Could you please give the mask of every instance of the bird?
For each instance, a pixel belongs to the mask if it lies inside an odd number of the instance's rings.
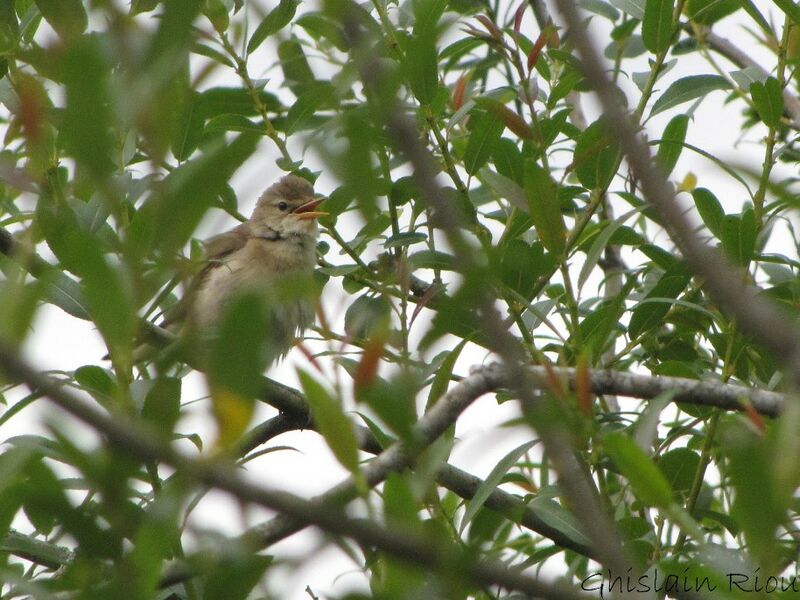
[[[249,293],[261,295],[268,309],[266,339],[273,360],[285,356],[297,338],[314,320],[313,300],[308,295],[286,288],[301,288],[312,278],[316,261],[316,244],[319,233],[317,219],[328,214],[316,209],[326,199],[315,194],[312,184],[304,178],[292,174],[284,176],[265,190],[258,200],[250,218],[228,231],[204,241],[205,264],[189,284],[180,305],[167,313],[161,327],[174,332],[184,322],[190,332],[201,339],[211,337],[217,332],[227,310],[236,298]]]

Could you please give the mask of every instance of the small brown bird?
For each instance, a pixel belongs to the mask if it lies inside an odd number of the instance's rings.
[[[312,185],[305,179],[292,175],[286,175],[265,191],[259,199],[250,219],[229,231],[211,238],[204,244],[209,264],[199,273],[196,291],[191,295],[189,316],[192,326],[203,332],[211,331],[219,323],[230,300],[240,294],[250,292],[262,294],[269,300],[268,339],[276,356],[284,355],[291,347],[293,341],[313,320],[313,307],[308,297],[296,293],[290,298],[275,297],[275,292],[284,284],[310,280],[316,262],[317,218],[328,214],[315,210],[324,199],[315,196]]]
[[[213,335],[220,324],[231,301],[241,294],[257,293],[265,300],[269,311],[267,315],[267,338],[273,359],[285,355],[298,335],[313,322],[314,313],[311,297],[306,293],[316,262],[317,218],[328,214],[315,210],[325,198],[315,196],[313,186],[304,178],[287,174],[261,194],[251,218],[230,230],[209,239],[204,244],[207,263],[195,277],[181,302],[166,313],[162,326],[174,331],[181,321],[186,320],[190,330],[203,336]]]

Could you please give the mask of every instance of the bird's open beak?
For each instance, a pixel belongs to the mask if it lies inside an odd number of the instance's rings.
[[[301,205],[294,210],[293,213],[298,219],[307,220],[315,219],[320,217],[327,216],[329,213],[322,211],[318,211],[314,210],[327,198],[323,197],[319,197],[312,200]]]

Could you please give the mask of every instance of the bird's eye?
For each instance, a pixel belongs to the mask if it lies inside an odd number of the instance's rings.
[[[277,206],[282,211],[283,211],[287,210],[288,206],[288,204],[284,201],[280,201]]]

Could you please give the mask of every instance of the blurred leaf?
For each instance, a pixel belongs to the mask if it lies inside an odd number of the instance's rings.
[[[656,160],[662,170],[664,175],[668,177],[672,172],[681,154],[687,131],[689,119],[689,115],[677,115],[670,120],[666,127],[659,143]]]
[[[669,483],[673,491],[678,498],[688,495],[699,467],[700,463],[700,458],[699,454],[687,448],[676,448],[665,453],[658,458],[658,466]]]
[[[204,135],[209,135],[231,131],[244,132],[248,132],[261,135],[265,129],[262,126],[241,115],[235,114],[224,114],[208,120],[203,130]]]
[[[270,36],[283,28],[290,23],[295,13],[300,0],[280,0],[279,4],[263,19],[251,36],[247,46],[247,54],[251,54]]]
[[[61,131],[67,149],[76,159],[81,166],[97,179],[103,179],[110,175],[114,168],[111,158],[113,150],[111,97],[108,88],[109,66],[103,57],[103,51],[98,38],[94,36],[83,36],[68,51],[64,64],[64,78],[67,99]]]
[[[674,5],[672,0],[646,0],[645,7],[644,18],[642,22],[642,38],[647,49],[653,53],[659,53],[664,51],[669,47],[673,32],[673,26],[672,22]]]
[[[639,20],[643,19],[645,12],[645,7],[646,3],[645,0],[610,0],[611,4],[622,11]]]
[[[445,359],[435,374],[431,384],[426,405],[426,412],[447,392],[456,362],[468,340],[464,338],[453,350],[449,351]]]
[[[250,553],[238,552],[229,557],[220,564],[205,574],[202,600],[245,600],[262,579],[266,570],[273,562],[273,557]]]
[[[174,97],[176,104],[177,120],[175,130],[171,144],[171,150],[177,160],[182,161],[189,158],[201,141],[204,129],[204,115],[202,109],[201,95],[195,91],[187,89],[177,91]]]
[[[722,236],[722,226],[725,215],[724,211],[720,203],[711,191],[705,188],[698,188],[692,191],[692,195],[697,209],[705,225],[714,236],[718,238]]]
[[[591,541],[583,532],[579,521],[574,515],[562,506],[550,498],[536,496],[528,505],[529,507],[541,521],[565,535],[569,539],[578,544],[583,545],[591,545]]]
[[[618,144],[608,130],[608,123],[601,118],[590,125],[580,136],[575,145],[573,160],[575,172],[581,184],[589,189],[604,188],[608,186],[615,175],[615,171],[620,155]]]
[[[225,33],[229,26],[230,20],[227,6],[223,0],[204,0],[203,5],[203,13],[209,20],[212,24],[215,30],[219,33]]]
[[[352,422],[344,413],[340,404],[326,389],[306,372],[298,368],[298,374],[316,425],[337,459],[347,470],[354,474],[359,474],[358,444]]]
[[[254,152],[260,137],[251,133],[242,133],[231,143],[222,142],[206,148],[203,154],[173,170],[163,181],[159,194],[151,198],[138,212],[132,224],[140,243],[157,243],[165,254],[173,252],[185,244],[207,209],[212,206],[232,175]]]
[[[233,114],[247,116],[254,116],[258,114],[252,95],[247,89],[228,87],[212,87],[200,93],[200,108],[205,118],[212,118],[221,115]],[[282,107],[276,96],[260,89],[256,95],[268,111],[273,111]]]
[[[306,58],[302,45],[297,38],[293,37],[280,43],[278,49],[278,55],[283,72],[285,81],[289,88],[298,96],[303,93],[305,86],[314,82],[315,78]]]
[[[426,242],[428,238],[427,234],[420,232],[401,232],[386,239],[384,243],[384,248],[389,249],[403,247],[407,247],[414,244]]]
[[[287,114],[286,132],[290,134],[302,129],[316,113],[320,108],[335,106],[337,103],[337,97],[335,87],[328,82],[317,82],[307,87],[290,108]]]
[[[651,110],[651,117],[664,111],[689,101],[703,97],[716,90],[726,90],[731,88],[730,83],[724,78],[718,75],[694,75],[682,78],[672,83],[662,95],[656,100]]]
[[[474,175],[488,160],[500,139],[504,126],[493,114],[481,111],[473,115],[470,121],[470,131],[466,149],[464,155],[464,167],[470,175]]]
[[[638,498],[647,505],[659,508],[668,508],[672,503],[672,489],[662,473],[652,461],[636,444],[633,440],[621,433],[612,433],[605,436],[603,440],[604,448],[622,474],[627,478]]]
[[[758,229],[752,209],[747,209],[740,215],[726,215],[722,218],[720,239],[723,249],[728,257],[738,265],[747,266],[754,255]]]
[[[529,210],[538,235],[547,250],[556,256],[560,256],[564,252],[566,241],[566,229],[561,211],[558,195],[558,185],[546,170],[529,160],[526,164],[524,180],[526,194],[528,198]]]
[[[482,97],[476,99],[476,104],[485,109],[492,114],[520,139],[531,139],[533,136],[533,131],[523,118],[499,101],[492,98]]]
[[[142,417],[154,425],[164,434],[171,434],[180,414],[181,400],[181,379],[161,376],[156,379],[145,398],[142,410]]]
[[[159,21],[159,25],[148,50],[145,62],[151,68],[156,68],[163,71],[173,66],[182,66],[184,54],[188,52],[192,41],[193,22],[201,11],[203,0],[182,0],[178,2],[163,2],[164,9]]]
[[[526,194],[522,187],[513,180],[507,177],[494,172],[490,168],[486,166],[480,169],[479,178],[500,197],[506,199],[514,207],[528,212],[529,208]]]
[[[688,0],[686,10],[689,19],[697,23],[709,26],[727,16],[737,11],[743,4],[741,0]]]
[[[391,305],[385,297],[364,295],[356,299],[348,308],[345,315],[344,329],[347,335],[355,339],[368,339],[376,336],[382,338],[387,337],[391,322]]]
[[[4,55],[13,53],[17,47],[20,35],[19,25],[14,8],[14,2],[11,0],[3,0],[0,4],[0,55]]]
[[[731,514],[743,531],[749,552],[763,566],[768,569],[776,568],[778,555],[777,528],[784,523],[786,506],[776,492],[776,485],[772,476],[774,463],[764,439],[756,435],[740,422],[729,422],[722,425],[720,438],[723,452],[730,462],[727,471],[735,491]]]
[[[117,394],[118,390],[117,386],[111,375],[104,369],[95,365],[86,365],[76,369],[73,376],[76,382],[89,391],[94,393],[95,398],[102,398],[101,402],[105,403],[115,398]]]
[[[472,520],[485,503],[489,496],[498,486],[505,475],[517,462],[530,449],[540,441],[538,440],[531,440],[515,448],[509,452],[497,463],[489,474],[479,486],[476,490],[472,498],[467,501],[466,508],[459,527],[459,532],[463,532],[466,527]]]
[[[768,77],[764,83],[754,82],[750,85],[750,93],[756,109],[762,121],[769,127],[773,128],[778,126],[783,115],[784,109],[784,101],[782,91],[778,82],[774,77]]]
[[[88,23],[88,18],[81,0],[34,0],[44,18],[53,29],[65,40],[71,40],[79,36],[86,30]]]
[[[633,308],[628,329],[629,335],[632,340],[645,332],[662,324],[664,316],[669,312],[671,304],[664,302],[646,302],[651,299],[675,299],[680,295],[689,283],[691,277],[684,273],[676,273],[666,272],[642,301]]]
[[[408,41],[403,65],[405,74],[414,95],[421,104],[428,105],[433,101],[438,85],[438,69],[435,30],[425,30],[424,32],[416,34]]]
[[[211,342],[211,352],[207,372],[209,380],[214,414],[219,432],[219,443],[224,448],[230,447],[238,441],[250,423],[255,407],[255,400],[261,389],[261,374],[275,356],[275,350],[268,347],[267,338],[267,325],[265,299],[259,293],[243,293],[234,298],[225,310],[218,334]],[[171,394],[173,407],[169,408],[170,413],[174,412],[175,390],[167,388],[163,391]]]
[[[795,25],[800,25],[800,6],[791,0],[773,0],[774,4],[789,17],[793,21]]]
[[[539,277],[555,264],[552,255],[545,256],[543,245],[539,243],[530,244],[520,239],[514,239],[496,249],[496,270],[503,284],[507,286],[527,300],[531,300],[533,291]]]
[[[589,276],[597,265],[603,252],[608,245],[612,237],[623,225],[630,217],[638,213],[638,210],[633,210],[626,213],[604,226],[600,232],[595,238],[591,246],[586,253],[586,259],[578,277],[578,289],[583,288]]]

